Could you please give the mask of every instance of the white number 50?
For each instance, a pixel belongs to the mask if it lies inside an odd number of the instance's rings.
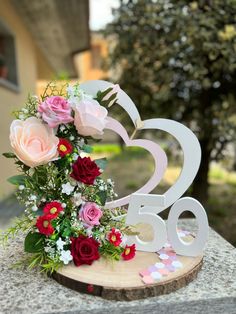
[[[151,252],[155,252],[162,248],[167,241],[167,237],[177,254],[189,256],[197,256],[202,252],[206,243],[208,235],[208,221],[206,213],[202,205],[195,199],[188,197],[182,198],[175,202],[170,211],[167,222],[167,228],[163,219],[157,215],[165,209],[165,196],[159,195],[133,194],[131,197],[126,220],[126,224],[137,224],[141,222],[148,224],[153,228],[153,239],[149,242],[145,242],[137,236],[130,236],[128,239],[128,243],[135,243],[137,250]],[[177,231],[177,227],[178,219],[182,212],[189,211],[195,215],[198,225],[198,231],[195,239],[191,242],[187,243],[179,238]]]

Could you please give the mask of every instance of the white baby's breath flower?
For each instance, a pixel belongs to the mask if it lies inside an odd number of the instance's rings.
[[[68,100],[72,108],[78,103],[83,100],[89,99],[93,99],[93,96],[85,93],[82,89],[80,89],[78,84],[73,86],[71,85],[70,84],[67,88],[68,98]]]
[[[37,199],[36,195],[31,195],[29,198],[29,200],[34,201]]]
[[[22,108],[22,112],[24,113],[28,113],[28,109],[26,108]]]
[[[86,231],[87,236],[90,237],[92,234],[92,228],[87,228]]]
[[[81,205],[82,203],[81,193],[75,193],[72,198],[72,201],[75,207],[76,206],[77,207]]]
[[[62,193],[69,195],[73,192],[74,188],[75,187],[71,185],[70,182],[65,183],[67,184],[62,184]]]
[[[78,158],[78,154],[73,154],[72,157],[73,161],[76,161]]]
[[[32,211],[37,211],[38,209],[38,208],[35,204],[32,208]]]
[[[60,131],[62,131],[62,132],[66,129],[64,125],[61,125],[60,127]]]
[[[81,146],[83,146],[85,142],[83,138],[80,138],[78,141],[78,145]]]
[[[100,191],[104,191],[104,186],[100,186],[99,189]]]
[[[65,204],[67,203],[63,203],[61,204],[62,208],[66,208],[67,205]]]
[[[72,261],[73,258],[70,251],[68,250],[64,251],[61,251],[60,260],[66,265],[71,261]]]
[[[75,137],[71,135],[69,138],[72,142],[75,138]]]
[[[55,253],[55,249],[49,246],[45,246],[47,247],[44,247],[44,250],[46,253],[53,254]]]
[[[74,93],[74,87],[71,85],[69,85],[66,89],[67,92],[69,96],[72,96]]]
[[[23,185],[19,185],[18,189],[20,190],[24,190],[25,188],[25,186]]]

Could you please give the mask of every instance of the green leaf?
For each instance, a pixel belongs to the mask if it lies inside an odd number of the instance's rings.
[[[16,158],[16,155],[15,154],[10,152],[5,152],[7,153],[3,153],[2,155],[7,158]]]
[[[97,98],[98,97],[101,99],[107,95],[111,90],[112,92],[112,87],[109,88],[102,92],[100,90],[97,94]]]
[[[26,237],[24,243],[24,248],[25,252],[32,253],[36,253],[42,250],[44,246],[43,239],[44,241],[45,236],[39,233],[35,233],[29,232]]]
[[[90,145],[88,145],[84,144],[82,148],[83,151],[87,153],[92,153],[93,149]]]
[[[101,191],[97,193],[98,203],[99,201],[101,205],[104,206],[106,202],[107,196],[107,192],[105,191]]]
[[[67,237],[71,235],[71,228],[67,228],[63,231],[62,235],[63,237]]]
[[[106,167],[108,162],[106,158],[102,158],[100,159],[96,159],[95,162],[100,169],[104,170]]]
[[[17,176],[13,176],[7,179],[8,182],[14,185],[23,185],[25,182],[26,176],[22,175],[15,175]]]

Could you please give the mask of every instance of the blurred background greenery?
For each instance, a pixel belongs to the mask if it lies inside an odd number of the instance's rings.
[[[0,58],[0,69],[5,66],[2,76],[0,70],[0,95],[2,107],[10,101],[16,107],[21,105],[23,97],[29,91],[39,94],[50,79],[55,78],[85,81],[89,79],[106,79],[119,84],[135,102],[142,118],[162,117],[176,120],[191,128],[199,139],[202,150],[202,162],[196,179],[186,194],[194,196],[202,202],[207,211],[211,226],[218,231],[233,244],[236,245],[236,203],[235,199],[236,189],[236,100],[236,0],[228,0],[171,1],[165,0],[97,0],[86,1],[64,0],[50,1],[54,5],[51,9],[60,13],[64,3],[70,11],[70,3],[78,4],[74,9],[83,19],[71,21],[69,11],[68,18],[73,25],[63,32],[52,30],[52,26],[42,19],[41,47],[33,25],[26,30],[27,21],[34,13],[34,2],[21,1],[27,7],[20,10],[15,1],[5,0],[0,3],[0,19],[10,24],[11,16],[15,16],[22,28],[24,35],[19,34],[19,26],[10,25],[21,42],[28,35],[39,56],[33,60],[37,69],[32,85],[21,83],[21,98],[5,95],[4,82],[9,81],[6,62]],[[123,196],[133,192],[147,181],[153,170],[153,159],[144,150],[136,148],[125,148],[116,135],[106,132],[103,141],[94,147],[94,155],[107,156],[111,160],[105,175],[115,180],[118,195]],[[161,183],[153,193],[163,193],[177,180],[183,161],[182,152],[174,138],[158,132],[138,132],[136,137],[152,139],[160,143],[167,153],[169,160],[169,166]],[[15,172],[9,165],[9,161],[4,161],[4,174],[1,182],[2,188],[2,202],[0,208],[0,218],[2,225],[8,222],[10,218],[22,211],[16,204],[14,198],[9,196],[10,188],[5,182],[6,176]],[[111,107],[110,114],[120,120],[131,134],[134,128],[125,112],[120,107]],[[58,54],[48,46],[48,51],[42,49],[52,38],[57,39],[56,45],[58,51],[58,38],[69,47]],[[7,147],[8,124],[4,124],[1,142],[1,150]],[[26,53],[22,47],[22,55],[14,54],[19,66],[18,78],[26,76],[25,72],[21,74],[20,64]],[[42,1],[37,10],[41,9],[42,13],[50,9],[47,1]],[[52,53],[55,60],[48,59],[45,52]],[[8,110],[3,118],[10,122],[10,114]],[[61,22],[54,16],[58,29]],[[68,45],[68,32],[70,32],[71,40]],[[74,41],[78,42],[78,48],[73,45]],[[90,8],[90,21],[87,13]],[[70,56],[77,48],[77,53]]]

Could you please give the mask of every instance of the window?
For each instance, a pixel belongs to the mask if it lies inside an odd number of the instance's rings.
[[[11,32],[1,20],[0,21],[0,84],[13,89],[16,89],[18,85],[17,70],[16,61],[15,42],[13,34]]]

